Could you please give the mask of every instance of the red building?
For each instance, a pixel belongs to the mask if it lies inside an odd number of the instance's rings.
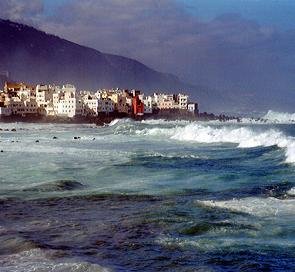
[[[137,94],[133,97],[132,102],[132,111],[133,115],[143,115],[144,113],[144,103],[140,100],[138,95]]]

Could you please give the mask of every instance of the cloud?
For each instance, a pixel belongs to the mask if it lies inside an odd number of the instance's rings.
[[[153,0],[144,0],[140,1],[132,0],[123,1],[113,0],[103,0],[99,1],[89,0],[84,1],[75,1],[67,5],[56,14],[55,18],[44,23],[41,27],[48,32],[53,32],[61,36],[79,43],[94,47],[102,51],[126,55],[132,57],[142,60],[148,59],[152,60],[157,59],[164,63],[164,59],[158,58],[163,55],[163,51],[173,51],[174,44],[175,40],[181,40],[187,43],[193,38],[193,35],[202,24],[196,19],[189,18],[182,6],[176,2],[168,0],[157,1]],[[150,62],[148,63],[155,67],[162,68],[158,64]]]
[[[255,95],[261,99],[267,93],[267,97],[281,97],[283,92],[294,92],[295,81],[294,77],[295,69],[295,36],[293,32],[285,32],[266,25],[262,26],[253,20],[248,20],[237,14],[225,14],[210,21],[204,22],[188,11],[180,1],[172,0],[99,0],[67,1],[51,16],[45,16],[42,10],[42,4],[39,0],[30,1],[30,5],[24,5],[24,1],[4,1],[0,5],[2,11],[5,5],[7,12],[0,15],[10,19],[26,21],[33,19],[40,29],[78,43],[92,47],[102,51],[134,58],[158,70],[176,74],[186,81],[207,86],[243,97]]]
[[[42,23],[40,27],[50,33],[54,33],[70,40],[90,46],[105,52],[121,54],[142,60],[155,67],[165,70],[173,63],[173,59],[179,55],[185,58],[190,58],[187,52],[203,53],[211,48],[222,47],[239,47],[252,46],[271,38],[275,30],[262,28],[254,22],[245,20],[236,15],[228,15],[222,16],[210,22],[205,23],[187,12],[180,3],[169,0],[144,0],[140,1],[134,0],[127,0],[123,1],[117,0],[87,0],[83,1],[72,1],[59,10],[53,18]]]
[[[0,7],[0,17],[2,18],[20,22],[33,23],[37,20],[38,20],[40,16],[43,12],[43,4],[41,0],[29,0],[31,1],[23,0],[1,0]]]

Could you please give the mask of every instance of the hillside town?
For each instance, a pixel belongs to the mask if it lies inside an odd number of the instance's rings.
[[[146,115],[151,115],[160,112],[175,112],[198,115],[198,104],[189,101],[189,95],[181,93],[177,94],[157,93],[150,95],[146,95],[138,90],[102,89],[95,91],[78,91],[75,86],[68,84],[62,86],[52,85],[32,85],[21,83],[6,82],[3,90],[0,91],[0,116],[19,116],[23,117],[32,116],[49,116],[73,118],[79,116],[94,116],[116,114],[120,114],[123,116],[138,117]]]

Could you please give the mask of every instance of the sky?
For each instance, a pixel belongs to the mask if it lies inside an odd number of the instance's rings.
[[[185,7],[190,13],[205,20],[210,20],[222,14],[229,13],[237,13],[248,19],[254,20],[262,24],[276,26],[280,27],[285,29],[294,28],[295,24],[295,16],[294,12],[295,8],[295,1],[289,0],[179,0]]]
[[[195,16],[204,20],[211,20],[222,14],[235,13],[241,14],[243,17],[258,21],[259,23],[281,27],[287,29],[295,27],[295,17],[294,13],[295,7],[295,1],[291,0],[177,0],[188,12]],[[54,12],[64,4],[72,2],[74,0],[43,0],[45,14],[50,15],[54,14]]]
[[[246,18],[254,20],[262,24],[276,26],[287,29],[294,28],[295,26],[294,13],[295,5],[295,1],[291,0],[175,0],[192,15],[207,21],[224,14],[235,13],[239,14]],[[53,15],[61,6],[75,1],[73,0],[43,0],[44,12],[47,16]],[[138,0],[139,3],[142,0]]]
[[[44,12],[46,16],[50,16],[54,15],[54,14],[58,8],[59,8],[65,4],[69,3],[72,0],[44,0],[43,2],[44,8]]]
[[[155,68],[164,71],[170,64],[157,63],[157,57],[147,54],[147,45],[151,54],[161,51],[158,44],[162,42],[161,36],[176,35],[187,40],[196,38],[196,33],[206,28],[215,25],[217,20],[232,18],[232,22],[239,20],[245,24],[258,24],[261,29],[266,32],[279,31],[289,31],[295,28],[295,0],[289,0],[85,0],[81,1],[77,0],[0,0],[0,17],[27,23],[47,32],[58,35],[70,40],[105,52],[125,55],[143,61]],[[123,40],[128,37],[143,41],[142,45],[136,41],[132,44],[123,45]],[[159,22],[160,29],[153,29],[154,25],[150,21]],[[150,35],[143,35],[142,31],[151,31]],[[226,26],[219,26],[221,33]],[[224,33],[224,35],[231,35],[231,33]],[[168,69],[172,73],[175,69]],[[134,24],[139,25],[134,28]],[[172,27],[176,30],[171,31]]]
[[[94,48],[102,52],[117,54],[136,59],[156,70],[175,74],[182,80],[193,84],[200,85],[243,96],[247,99],[257,93],[264,94],[267,90],[273,99],[283,99],[280,92],[295,94],[295,0],[82,0],[0,0],[0,17],[32,25],[39,29],[77,43]]]

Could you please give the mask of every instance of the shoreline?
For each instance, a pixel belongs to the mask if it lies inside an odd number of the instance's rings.
[[[116,119],[130,118],[134,120],[146,120],[155,119],[153,120],[161,119],[174,121],[177,120],[200,121],[207,121],[218,120],[222,122],[231,120],[235,120],[240,121],[239,117],[230,116],[222,115],[215,115],[212,113],[200,113],[195,115],[193,114],[186,114],[182,112],[161,111],[152,114],[148,114],[141,116],[132,116],[129,114],[113,113],[107,114],[100,114],[96,116],[84,116],[68,117],[46,116],[35,115],[27,116],[14,115],[8,116],[0,116],[0,123],[13,123],[17,122],[34,123],[72,124],[94,124],[98,126],[102,126],[111,122]]]

